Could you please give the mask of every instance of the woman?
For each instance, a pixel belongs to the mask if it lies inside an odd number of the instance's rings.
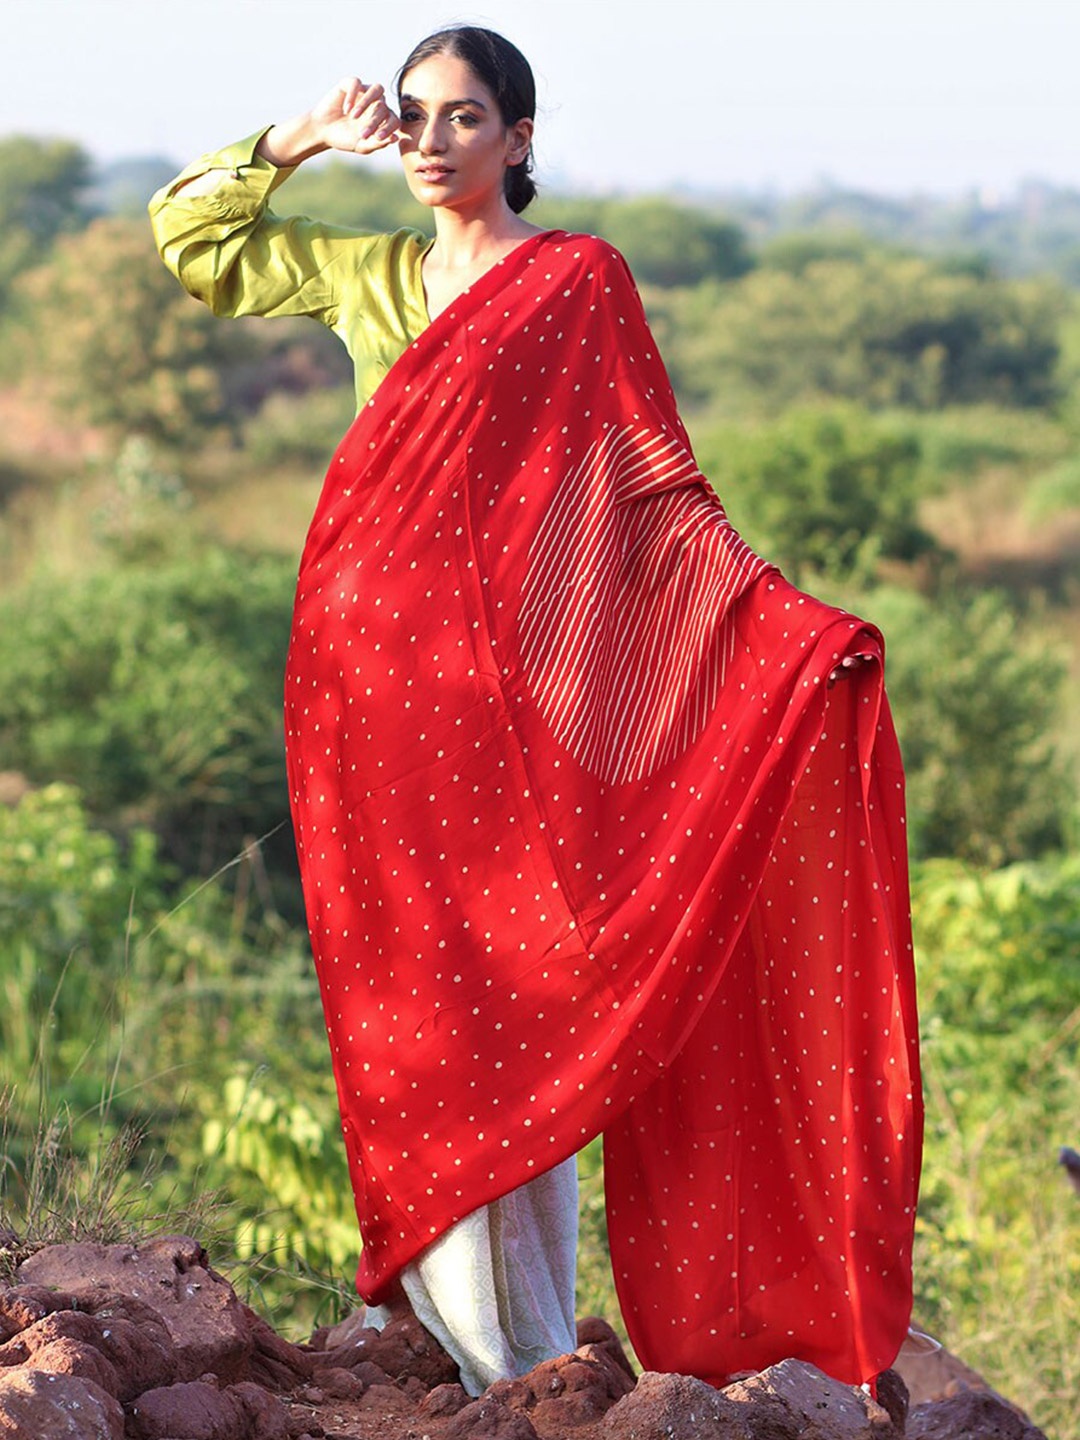
[[[500,36],[467,26],[430,37],[405,61],[395,114],[379,86],[346,80],[308,114],[190,167],[150,207],[165,263],[218,313],[313,314],[338,331],[356,361],[360,413],[332,461],[301,561],[286,682],[287,762],[302,874],[364,1244],[357,1285],[373,1306],[408,1302],[457,1358],[470,1391],[573,1346],[574,1152],[602,1130],[613,1266],[628,1330],[643,1364],[713,1380],[795,1354],[855,1383],[890,1364],[906,1332],[920,1125],[899,759],[882,689],[880,636],[860,621],[799,594],[739,539],[698,470],[624,261],[602,240],[539,230],[524,220],[535,100],[527,62]],[[268,214],[265,198],[296,163],[329,148],[367,154],[395,142],[413,195],[434,211],[436,235],[365,236]]]

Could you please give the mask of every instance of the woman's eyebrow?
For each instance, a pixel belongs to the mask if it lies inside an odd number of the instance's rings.
[[[445,102],[443,108],[454,108],[464,105],[469,105],[486,111],[487,107],[482,101],[469,97],[462,98]],[[427,102],[418,97],[405,92],[400,95],[400,103],[410,103],[423,105]]]

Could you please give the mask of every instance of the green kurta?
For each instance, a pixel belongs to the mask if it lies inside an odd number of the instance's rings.
[[[188,291],[221,316],[312,315],[338,334],[353,361],[358,410],[367,400],[402,352],[429,324],[421,276],[421,260],[430,240],[412,228],[373,234],[299,217],[279,218],[268,209],[269,195],[293,173],[254,153],[264,131],[198,159],[151,199],[150,219],[162,258]],[[210,193],[193,193],[188,183],[212,171],[218,173],[218,183]]]

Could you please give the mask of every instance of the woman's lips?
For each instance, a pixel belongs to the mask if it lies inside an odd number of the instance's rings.
[[[430,181],[437,181],[445,178],[454,173],[452,169],[448,167],[438,166],[423,166],[418,168],[416,173],[423,179]]]

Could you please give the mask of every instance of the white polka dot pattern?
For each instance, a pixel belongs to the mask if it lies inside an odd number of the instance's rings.
[[[401,358],[334,456],[301,563],[286,682],[287,763],[301,869],[364,1244],[358,1281],[369,1300],[453,1223],[557,1164],[605,1130],[613,1260],[630,1333],[644,1364],[712,1377],[801,1353],[842,1378],[863,1380],[891,1361],[907,1328],[919,1119],[901,774],[881,686],[880,636],[855,618],[801,595],[744,548],[700,478],[624,262],[601,241],[550,233],[528,242],[443,313]],[[827,676],[851,652],[872,660],[830,690]]]

